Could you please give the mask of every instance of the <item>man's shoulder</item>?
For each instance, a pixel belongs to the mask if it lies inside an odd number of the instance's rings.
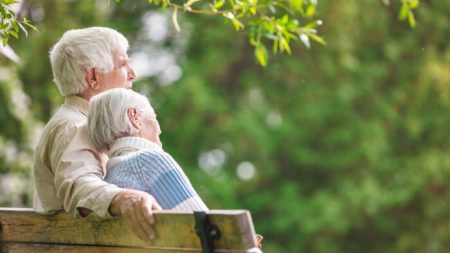
[[[43,146],[49,143],[58,142],[62,145],[65,143],[67,144],[76,134],[86,126],[87,120],[86,116],[66,106],[62,105],[50,119],[44,127],[41,134],[40,139],[38,146]]]
[[[50,119],[47,125],[54,125],[59,124],[74,125],[74,126],[78,125],[82,125],[86,123],[87,121],[87,116],[81,113],[70,106],[65,105],[63,104]]]
[[[86,124],[87,122],[87,117],[84,115],[74,110],[69,107],[62,105],[50,119],[47,123],[44,128],[44,132],[47,129],[51,131],[61,129],[61,130],[73,128],[78,128]]]

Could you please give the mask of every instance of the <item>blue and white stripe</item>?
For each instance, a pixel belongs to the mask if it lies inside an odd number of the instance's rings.
[[[151,150],[143,150],[128,155],[122,156],[119,162],[114,163],[108,170],[105,180],[122,188],[131,188],[147,192],[153,196],[163,209],[167,209],[181,211],[196,211],[208,209],[196,192],[185,174],[181,168],[169,154],[163,151]]]

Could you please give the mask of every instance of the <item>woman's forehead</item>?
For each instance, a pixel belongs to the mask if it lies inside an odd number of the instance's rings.
[[[112,54],[114,59],[114,60],[119,61],[124,60],[128,60],[129,58],[126,52],[125,52],[118,50],[114,50]]]
[[[156,118],[156,113],[153,108],[149,103],[144,110],[151,116],[155,116]]]

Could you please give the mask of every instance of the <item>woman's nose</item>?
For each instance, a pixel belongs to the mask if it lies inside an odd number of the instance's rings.
[[[135,71],[132,66],[128,65],[128,79],[131,81],[135,80],[137,76]]]

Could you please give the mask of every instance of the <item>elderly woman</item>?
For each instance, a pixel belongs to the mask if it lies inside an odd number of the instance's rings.
[[[92,98],[89,103],[88,132],[94,144],[101,150],[108,150],[109,160],[106,166],[107,170],[105,180],[122,188],[129,188],[148,192],[153,196],[163,209],[168,209],[180,211],[199,211],[208,209],[196,192],[184,172],[172,157],[163,150],[159,137],[161,131],[154,111],[147,98],[131,90],[120,88],[116,88],[102,93]]]

